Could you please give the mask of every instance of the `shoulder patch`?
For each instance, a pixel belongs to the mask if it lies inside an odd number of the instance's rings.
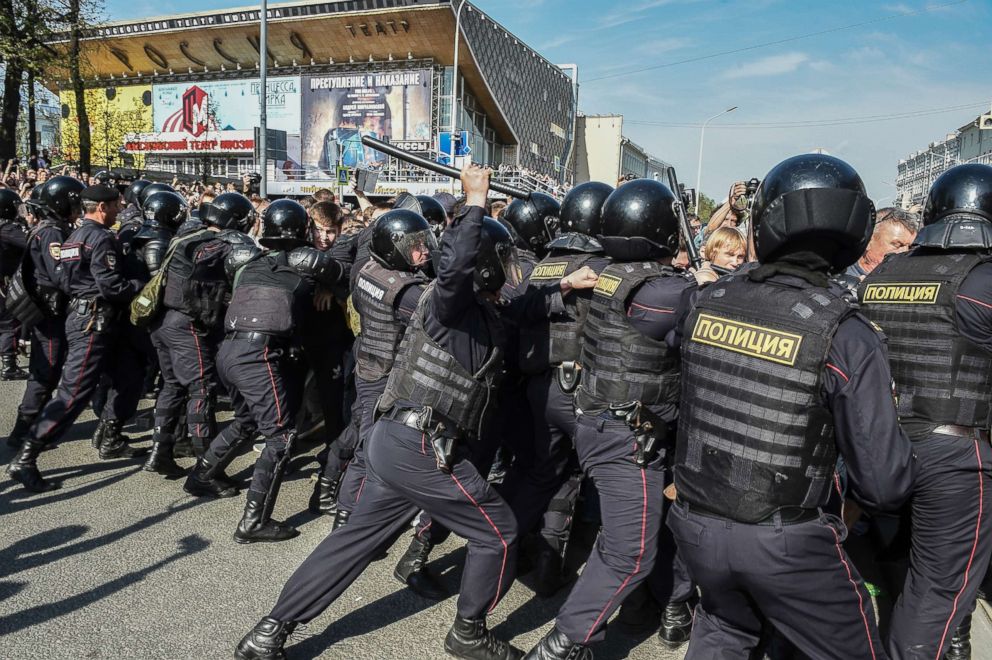
[[[545,262],[537,265],[534,269],[530,277],[531,280],[539,280],[537,281],[560,279],[564,276],[569,262]]]
[[[60,260],[61,254],[61,244],[53,242],[49,244],[48,248],[50,256],[56,261]]]
[[[803,339],[802,335],[782,331],[772,328],[754,325],[701,312],[697,318],[690,337],[691,341],[712,346],[764,360],[794,367]]]
[[[599,277],[598,281],[594,289],[594,293],[600,295],[607,297],[612,297],[616,292],[623,280],[619,277],[609,274],[602,273]]]
[[[112,253],[108,253],[105,258],[106,264],[109,268],[116,268],[116,255]]]
[[[862,303],[869,304],[936,304],[942,283],[927,283],[913,282],[911,283],[874,283],[866,285],[862,297]]]

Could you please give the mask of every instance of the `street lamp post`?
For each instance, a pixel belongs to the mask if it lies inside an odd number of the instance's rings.
[[[711,117],[704,122],[701,130],[697,168],[696,202],[697,208],[696,210],[698,214],[699,201],[701,198],[701,179],[705,128],[711,121],[736,110],[739,106],[733,106]]]
[[[459,56],[460,34],[460,22],[461,12],[466,3],[466,0],[461,0],[456,11],[456,21],[454,41],[454,56],[452,76],[452,85],[450,115],[450,147],[451,166],[454,167],[456,151],[455,146],[456,114],[457,96],[458,85],[457,81],[458,73]],[[452,190],[454,193],[455,187],[455,180],[452,178]]]
[[[259,186],[259,194],[263,199],[267,198],[268,187],[267,174],[267,146],[266,142],[267,120],[267,0],[261,0],[259,45],[260,71],[259,143],[257,147],[261,164]]]

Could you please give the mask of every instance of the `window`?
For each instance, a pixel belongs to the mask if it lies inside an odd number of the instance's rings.
[[[531,141],[530,146],[530,151],[532,154],[536,156],[540,155],[539,145]]]

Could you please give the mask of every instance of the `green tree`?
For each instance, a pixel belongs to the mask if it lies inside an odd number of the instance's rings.
[[[710,217],[717,208],[716,201],[704,193],[698,193],[698,199],[697,208],[695,211],[696,215],[700,218],[704,225],[708,221]]]

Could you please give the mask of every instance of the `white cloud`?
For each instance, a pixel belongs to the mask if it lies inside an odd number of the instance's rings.
[[[793,72],[810,59],[807,54],[799,52],[792,52],[778,55],[774,55],[759,59],[746,64],[740,65],[727,70],[721,75],[725,79],[741,79],[745,78],[775,76]]]
[[[685,48],[693,43],[691,39],[680,37],[648,40],[637,48],[637,52],[645,56],[655,56],[678,50]]]

